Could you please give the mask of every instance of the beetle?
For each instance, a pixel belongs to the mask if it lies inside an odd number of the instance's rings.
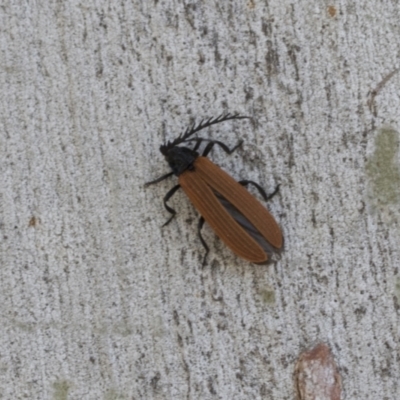
[[[205,250],[204,265],[210,249],[200,233],[205,221],[209,224],[219,238],[238,256],[248,261],[259,264],[266,263],[274,253],[279,253],[283,245],[283,237],[280,229],[276,221],[266,208],[252,195],[245,188],[248,184],[252,184],[266,201],[273,197],[279,191],[279,184],[269,196],[260,185],[250,180],[237,181],[206,157],[215,145],[219,146],[225,153],[231,154],[243,144],[242,139],[231,149],[221,141],[192,136],[210,126],[230,120],[250,119],[250,117],[230,113],[201,121],[197,126],[194,124],[174,140],[166,142],[160,146],[160,151],[168,163],[172,171],[144,185],[147,186],[158,183],[176,174],[179,184],[170,189],[163,199],[164,206],[171,215],[163,226],[168,225],[176,215],[176,211],[168,205],[168,201],[181,187],[201,215],[198,224],[198,232],[200,240]],[[197,152],[202,142],[208,142],[201,155]],[[178,145],[194,143],[192,148]]]

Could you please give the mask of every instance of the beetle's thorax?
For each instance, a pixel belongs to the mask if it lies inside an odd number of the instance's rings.
[[[188,169],[193,169],[193,164],[199,155],[196,151],[193,150],[186,147],[181,147],[175,146],[168,150],[169,151],[165,154],[165,158],[175,175],[179,176],[181,174]]]

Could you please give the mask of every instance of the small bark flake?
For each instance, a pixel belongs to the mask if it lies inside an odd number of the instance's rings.
[[[297,363],[295,370],[295,381],[297,393],[297,400],[341,400],[341,381],[337,366],[335,362],[332,354],[329,348],[326,344],[320,343],[312,349],[301,354]]]

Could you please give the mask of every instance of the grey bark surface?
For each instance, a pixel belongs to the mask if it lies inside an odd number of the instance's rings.
[[[400,301],[400,175],[398,147],[400,75],[395,72],[399,67],[400,7],[397,0],[371,1],[214,1],[14,2],[5,0],[0,9],[0,275],[0,398],[14,399],[294,399],[293,372],[299,353],[321,341],[329,345],[339,366],[345,399],[400,399],[399,329]],[[281,191],[267,205],[283,229],[286,245],[280,261],[262,267],[237,259],[205,225],[204,236],[210,247],[209,264],[201,269],[203,249],[196,233],[198,214],[180,191],[170,201],[179,214],[169,226],[161,228],[168,216],[162,205],[162,197],[177,182],[175,177],[144,190],[143,184],[169,171],[157,148],[166,139],[173,139],[192,122],[229,111],[252,116],[254,122],[232,120],[203,133],[233,146],[242,137],[245,145],[230,157],[215,149],[209,157],[236,178],[259,181],[269,193],[279,182]]]

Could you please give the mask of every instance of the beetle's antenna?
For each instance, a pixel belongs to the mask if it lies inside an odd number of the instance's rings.
[[[201,120],[199,124],[198,124],[196,128],[194,123],[191,128],[192,129],[187,128],[185,132],[178,138],[182,142],[184,141],[195,133],[199,132],[199,131],[212,125],[215,124],[229,120],[234,119],[242,119],[251,118],[246,116],[241,116],[238,114],[234,114],[232,115],[229,113],[225,115],[222,114],[214,119],[210,118],[207,121]]]
[[[169,141],[160,147],[160,149],[163,154],[169,149],[177,145],[186,141],[189,137],[203,129],[215,124],[234,119],[250,119],[251,117],[246,116],[242,116],[238,114],[233,114],[227,113],[229,114],[222,114],[214,119],[210,118],[205,120],[201,120],[197,127],[194,122],[190,128],[189,127],[181,134],[176,139],[171,142]]]

